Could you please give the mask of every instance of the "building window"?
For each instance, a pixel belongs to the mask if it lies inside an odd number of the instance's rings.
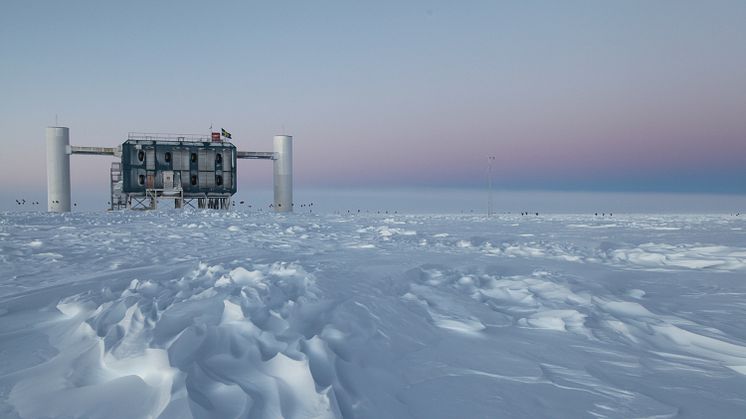
[[[216,164],[221,164],[222,162],[222,154],[218,153],[216,156],[215,160]]]
[[[218,186],[222,186],[223,183],[223,179],[222,175],[216,175],[216,185]]]
[[[191,153],[190,159],[192,163],[198,162],[197,161],[197,154],[195,153]]]
[[[145,152],[143,150],[139,150],[137,155],[138,161],[143,162],[145,158]]]
[[[166,162],[171,162],[171,157],[172,157],[170,152],[166,152],[164,156],[165,163]]]
[[[140,186],[144,185],[145,181],[145,176],[141,174],[141,175],[138,176],[138,182]]]
[[[196,175],[192,175],[190,181],[192,186],[197,185],[197,177]]]

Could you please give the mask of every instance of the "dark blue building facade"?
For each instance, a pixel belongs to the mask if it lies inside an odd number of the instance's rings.
[[[161,141],[155,140],[129,140],[122,144],[122,168],[123,192],[130,194],[144,193],[148,190],[178,191],[183,192],[184,197],[223,197],[233,195],[237,191],[236,178],[236,147],[228,142]]]

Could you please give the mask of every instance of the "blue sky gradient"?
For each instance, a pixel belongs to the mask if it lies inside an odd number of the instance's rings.
[[[208,133],[210,125],[230,130],[239,149],[270,151],[272,134],[287,133],[295,136],[296,187],[478,187],[485,184],[486,156],[496,155],[495,184],[505,190],[561,190],[746,194],[746,1],[515,1],[313,1],[231,2],[147,1],[4,1],[0,4],[0,121],[3,149],[0,155],[0,195],[9,196],[23,190],[44,193],[44,127],[56,123],[70,127],[72,144],[112,146],[123,142],[128,131]],[[109,158],[73,156],[73,187],[106,194]],[[272,177],[268,163],[241,164],[239,183],[248,187],[269,186]]]

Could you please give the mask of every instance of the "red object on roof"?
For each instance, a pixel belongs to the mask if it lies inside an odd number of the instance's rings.
[[[221,142],[221,134],[218,132],[212,132],[211,134],[211,138],[213,142]]]

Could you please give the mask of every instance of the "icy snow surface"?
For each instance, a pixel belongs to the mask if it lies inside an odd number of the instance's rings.
[[[372,215],[279,215],[210,211],[68,214],[0,213],[0,417],[141,418],[302,418],[687,417],[746,417],[746,234],[744,218],[724,216],[498,216],[491,219],[476,216]]]

